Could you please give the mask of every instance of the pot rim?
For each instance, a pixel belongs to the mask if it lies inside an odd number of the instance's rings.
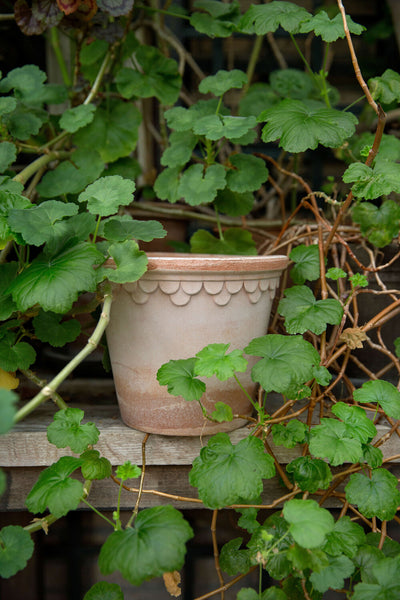
[[[212,272],[225,271],[248,272],[253,271],[282,271],[287,267],[289,260],[286,255],[272,255],[266,256],[258,255],[254,256],[244,255],[222,255],[200,254],[165,252],[147,252],[148,262],[148,271],[172,270],[175,271],[210,271]]]

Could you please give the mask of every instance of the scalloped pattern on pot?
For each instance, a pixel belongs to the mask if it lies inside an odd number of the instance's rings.
[[[154,280],[147,280],[143,278],[135,282],[124,285],[124,289],[128,292],[132,299],[137,304],[145,304],[148,300],[150,296],[158,290],[169,296],[171,302],[177,306],[183,306],[187,305],[192,297],[198,294],[202,291],[211,297],[217,305],[224,306],[228,304],[232,296],[243,290],[252,304],[256,304],[266,292],[272,300],[274,298],[276,289],[279,284],[279,276],[274,278],[234,280],[229,281],[219,280],[204,281],[196,280],[162,280],[158,281]]]

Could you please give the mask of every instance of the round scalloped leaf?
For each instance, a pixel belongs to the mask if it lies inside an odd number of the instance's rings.
[[[172,203],[174,203],[180,200],[181,196],[179,192],[180,178],[180,167],[173,167],[175,168],[166,167],[158,176],[154,184],[154,190],[158,198],[163,200],[167,200]]]
[[[368,81],[368,85],[371,91],[371,93],[374,99],[384,104],[389,104],[400,101],[400,74],[390,69],[386,69],[382,76],[372,78]]]
[[[16,307],[8,290],[11,283],[15,278],[18,268],[18,264],[15,262],[10,262],[8,263],[0,264],[0,320],[4,321],[9,318],[16,309]]]
[[[16,68],[9,72],[6,77],[0,81],[0,92],[5,93],[13,89],[21,96],[26,96],[34,92],[38,87],[40,88],[47,78],[46,73],[41,70],[38,66],[32,64],[17,68]]]
[[[211,93],[218,97],[222,96],[226,92],[231,89],[240,89],[248,82],[247,75],[242,71],[238,69],[234,69],[229,71],[223,70],[219,70],[216,74],[204,78],[199,85],[199,91],[204,94]]]
[[[13,112],[3,117],[3,121],[6,125],[10,133],[13,137],[23,141],[28,140],[31,135],[37,135],[43,123],[47,120],[48,116],[46,112],[31,108],[29,108],[21,104],[20,103]]]
[[[185,165],[190,160],[193,151],[198,141],[198,137],[189,131],[173,131],[169,137],[169,145],[164,152],[160,161],[163,166],[174,167],[179,167]]]
[[[12,164],[15,160],[17,155],[17,149],[14,144],[10,142],[5,141],[0,143],[0,173],[6,170],[8,166]]]
[[[324,300],[316,300],[312,291],[306,286],[294,286],[285,290],[285,297],[279,303],[278,310],[281,315],[285,317],[285,326],[289,334],[304,333],[308,330],[318,335],[325,331],[328,324],[336,325],[340,323],[343,315],[343,308],[338,300],[329,298]]]
[[[195,370],[196,358],[189,358],[187,359],[172,360],[160,367],[157,373],[157,379],[160,385],[168,385],[168,393],[174,396],[182,396],[186,401],[200,400],[206,389],[205,383],[196,378]]]
[[[251,566],[250,555],[249,550],[240,549],[244,538],[239,537],[229,541],[221,549],[219,559],[221,569],[226,573],[231,576],[237,575],[239,573],[247,573]],[[258,594],[256,599],[258,600]]]
[[[264,161],[260,158],[249,154],[235,154],[230,157],[229,161],[232,168],[228,170],[226,178],[228,187],[235,192],[242,193],[248,191],[252,192],[257,191],[268,178],[269,173]]]
[[[350,517],[345,516],[338,519],[335,524],[334,529],[327,536],[326,542],[323,549],[331,556],[337,556],[344,554],[351,558],[356,554],[359,547],[365,543],[366,537],[364,530],[359,524],[351,521]]]
[[[29,533],[23,527],[19,526],[10,525],[0,529],[0,577],[7,579],[11,577],[26,567],[27,562],[32,556],[34,549],[34,544]]]
[[[256,255],[258,250],[250,232],[246,230],[238,228],[228,228],[224,233],[224,239],[219,239],[206,230],[200,229],[193,234],[190,240],[190,244],[191,252],[196,253],[242,255]]]
[[[355,569],[355,566],[352,560],[346,556],[340,555],[342,556],[330,557],[329,561],[329,565],[323,567],[319,570],[311,573],[310,580],[314,588],[318,591],[322,593],[330,589],[340,589],[344,587],[345,580],[352,575]]]
[[[233,446],[227,433],[218,433],[209,440],[207,445],[201,449],[200,454],[193,462],[193,466],[189,474],[189,483],[198,488],[198,494],[206,507],[214,509],[246,501],[250,502],[257,499],[263,490],[263,479],[271,479],[275,474],[274,461],[270,455],[265,453],[264,445],[260,439],[250,436]]]
[[[199,32],[207,35],[210,37],[229,37],[236,28],[236,24],[240,17],[240,10],[239,3],[235,1],[231,3],[224,3],[214,0],[196,0],[193,6],[203,12],[193,12],[190,18],[190,25]]]
[[[313,281],[319,278],[320,274],[320,269],[319,250],[318,245],[313,244],[308,246],[301,244],[293,249],[290,253],[289,258],[294,261],[295,264],[292,269],[290,275],[295,284],[303,284],[306,280]]]
[[[380,557],[369,552],[371,563],[368,569],[364,569],[363,577],[363,581],[355,585],[352,600],[396,600],[400,595],[400,585],[398,576],[400,565],[400,557],[379,559]]]
[[[289,530],[294,539],[300,546],[310,549],[320,547],[325,541],[326,537],[334,528],[334,519],[329,511],[321,507],[313,500],[302,500],[294,499],[285,503],[283,510],[283,515],[285,519],[290,525]]]
[[[9,212],[8,222],[13,232],[19,233],[27,244],[39,246],[51,240],[64,234],[68,233],[68,221],[63,221],[64,217],[72,216],[78,214],[78,205],[54,200],[49,200],[37,205],[33,205],[28,209],[14,209]]]
[[[87,202],[87,209],[93,214],[103,216],[108,216],[117,212],[120,205],[129,205],[133,200],[133,193],[135,190],[135,184],[132,180],[124,178],[118,175],[102,177],[87,187],[78,197],[78,202]]]
[[[0,340],[0,367],[6,371],[11,372],[17,371],[19,369],[26,370],[35,362],[36,356],[36,352],[32,346],[26,342],[20,341],[16,343],[12,343],[6,338]]]
[[[156,238],[158,239],[166,237],[167,232],[159,222],[154,220],[147,220],[143,221],[135,220],[129,215],[110,217],[109,219],[102,221],[99,232],[100,235],[111,241],[122,242],[122,241],[134,239],[149,242]]]
[[[232,216],[243,216],[250,213],[254,205],[254,195],[250,192],[241,193],[232,191],[228,186],[224,189],[218,191],[216,199],[214,201],[214,207],[220,212]],[[228,172],[227,181],[229,177],[229,173]]]
[[[54,414],[53,421],[47,428],[47,437],[49,442],[53,444],[58,448],[64,448],[69,447],[72,452],[79,454],[85,451],[88,445],[94,445],[98,442],[99,436],[99,431],[94,423],[90,422],[83,424],[81,422],[84,417],[84,411],[78,408],[73,408],[69,407]]]
[[[287,1],[280,1],[278,0],[267,4],[257,5],[252,5],[242,17],[238,25],[238,29],[244,33],[254,33],[258,35],[264,35],[270,32],[275,32],[280,26],[285,30],[294,34],[299,32],[301,24],[308,21],[312,15],[304,8]]]
[[[100,456],[100,454],[97,450],[89,449],[82,453],[80,458],[82,459],[81,472],[85,480],[101,480],[110,477],[112,472],[112,465],[108,459]]]
[[[216,344],[210,344],[196,354],[197,361],[195,362],[194,372],[196,376],[212,377],[214,374],[220,381],[224,381],[234,376],[235,372],[246,372],[248,362],[243,356],[243,351],[236,349],[227,354],[228,349],[230,344]]]
[[[329,486],[332,479],[332,474],[328,465],[322,460],[310,457],[311,456],[306,456],[302,457],[299,457],[288,464],[286,468],[287,472],[291,474],[295,483],[299,486],[302,491],[306,491],[313,493],[319,489],[327,489]]]
[[[54,347],[61,347],[68,343],[72,342],[77,338],[81,331],[81,327],[78,320],[71,318],[64,321],[61,321],[62,316],[51,312],[46,312],[42,310],[32,321],[36,337],[41,341],[49,343]]]
[[[270,86],[275,93],[282,98],[303,99],[310,98],[315,92],[314,83],[309,74],[298,69],[288,68],[287,69],[274,71],[270,74]]]
[[[113,532],[102,546],[98,561],[100,570],[105,576],[118,570],[125,579],[134,585],[141,585],[144,581],[163,575],[163,573],[178,570],[182,567],[186,551],[185,543],[193,536],[193,531],[180,512],[169,505],[150,508],[140,511],[136,518],[134,526],[120,531]]]
[[[216,196],[219,189],[223,189],[226,185],[225,168],[219,164],[215,164],[208,167],[205,172],[201,164],[195,164],[185,170],[181,177],[178,188],[178,194],[183,197],[188,204],[195,206],[212,202]]]
[[[84,596],[83,600],[124,600],[124,596],[121,588],[118,584],[101,581],[93,585]]]
[[[126,461],[123,465],[119,465],[116,470],[116,476],[123,481],[127,481],[129,479],[137,478],[141,475],[142,471],[140,467],[131,463],[130,461]]]
[[[399,419],[400,417],[400,393],[396,387],[389,382],[381,380],[373,380],[365,382],[361,387],[353,392],[354,401],[361,403],[376,403],[381,406],[387,415],[392,418]]]
[[[17,107],[17,102],[15,98],[11,97],[0,97],[0,116],[10,113]]]
[[[337,402],[331,409],[334,415],[336,416],[352,428],[352,436],[357,439],[359,439],[362,443],[366,443],[373,439],[377,433],[375,425],[368,417],[365,410],[363,408],[356,406],[351,406],[343,402]]]
[[[101,267],[98,274],[99,278],[105,277],[110,281],[120,284],[137,281],[147,270],[148,259],[144,252],[139,250],[137,243],[132,240],[126,240],[122,242],[116,242],[110,245],[108,249],[110,255],[113,259],[115,264],[115,269]]]
[[[383,195],[387,195],[393,192],[400,193],[400,165],[390,160],[380,159],[372,168],[362,163],[352,163],[343,174],[343,181],[346,183],[353,183],[352,188],[353,196],[366,200],[375,199]]]
[[[381,248],[391,243],[394,237],[398,236],[400,221],[400,206],[392,200],[386,200],[379,208],[368,202],[361,202],[355,205],[352,210],[352,216],[354,221],[360,225],[361,233],[375,246]]]
[[[4,389],[0,388],[0,434],[4,434],[11,429],[14,423],[14,417],[16,413],[16,408],[15,406],[18,400],[18,397],[15,393],[8,389]]]
[[[360,461],[363,455],[361,442],[353,436],[352,427],[338,420],[329,418],[322,418],[320,424],[312,428],[311,432],[309,445],[310,453],[318,458],[326,458],[333,467],[347,462],[356,463]]]
[[[324,41],[329,43],[345,37],[342,15],[339,13],[331,19],[325,10],[321,10],[308,21],[301,24],[300,32],[304,33],[308,33],[312,31],[318,36],[320,36]],[[349,32],[359,36],[365,29],[365,27],[354,22],[349,15],[346,15],[346,20]]]
[[[397,477],[384,468],[373,469],[370,478],[360,473],[351,474],[349,482],[345,487],[346,499],[347,501],[357,506],[359,510],[365,517],[370,518],[375,516],[384,521],[393,519],[397,511],[397,508],[400,503],[400,494]]]
[[[76,131],[92,122],[96,108],[94,104],[84,104],[65,110],[60,119],[60,127],[70,133],[75,133]]]
[[[292,419],[285,425],[279,423],[272,425],[271,431],[273,438],[274,445],[282,445],[288,448],[294,448],[299,443],[305,442],[306,434],[308,430],[306,424],[296,419]]]

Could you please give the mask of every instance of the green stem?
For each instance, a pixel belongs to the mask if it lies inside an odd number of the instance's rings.
[[[214,207],[215,212],[216,216],[216,220],[218,232],[219,237],[221,241],[224,241],[224,237],[221,224],[219,217],[219,213],[217,209]]]
[[[294,36],[291,32],[289,34],[294,45],[297,51],[307,70],[314,80],[315,80],[315,75],[307,61],[300,49]]]
[[[55,151],[44,155],[40,157],[28,165],[19,173],[12,179],[25,185],[28,180],[32,176],[40,169],[48,164],[52,161],[57,159],[64,158],[70,156],[70,152],[61,152]]]
[[[365,100],[365,95],[363,95],[361,96],[348,105],[343,109],[343,112],[347,111],[353,107],[355,105],[360,102]]]
[[[50,28],[50,39],[51,45],[55,55],[64,83],[67,87],[71,87],[72,83],[60,46],[58,29],[55,27]]]
[[[161,8],[150,7],[145,5],[139,4],[135,4],[135,8],[142,9],[149,12],[156,12],[170,16],[180,18],[186,20],[190,20],[190,17],[186,15],[171,12],[167,10],[159,9]]]
[[[121,497],[123,484],[123,483],[122,479],[120,482],[118,494],[116,511],[115,522],[115,526],[117,530],[121,530],[120,510]]]
[[[95,243],[97,236],[101,220],[101,216],[99,214],[97,221],[95,230],[93,236],[93,244]]]
[[[48,526],[52,524],[59,519],[52,514],[47,515],[47,516],[37,520],[24,527],[24,530],[28,532],[29,533],[33,533],[37,531],[42,530],[46,531]]]
[[[233,374],[235,380],[242,391],[251,403],[257,412],[258,412],[259,407],[256,404],[250,395],[243,386],[240,381],[238,377],[235,372],[234,376]]]
[[[34,373],[29,369],[20,371],[31,381],[35,383],[38,387],[43,388],[47,385],[47,382],[41,379]],[[61,397],[58,393],[54,392],[52,395],[52,399],[60,410],[68,408],[68,406]]]
[[[113,527],[114,530],[115,528],[115,524],[97,509],[89,502],[84,498],[82,498],[81,501],[83,502],[92,510],[99,516]]]
[[[263,36],[259,35],[255,38],[252,50],[249,60],[246,73],[248,81],[244,86],[242,90],[241,96],[243,97],[247,92],[251,83],[259,57],[261,50],[263,42]]]
[[[50,397],[51,397],[58,387],[73,371],[85,358],[95,350],[108,324],[112,300],[112,296],[111,291],[107,291],[104,296],[104,303],[102,313],[93,334],[89,339],[86,345],[58,374],[50,383],[46,386],[31,400],[17,412],[14,418],[14,422],[16,423],[22,420]]]
[[[112,58],[111,48],[106,54],[98,72],[95,80],[93,84],[92,88],[83,103],[83,105],[91,104],[90,103],[96,96],[102,83],[102,81],[107,71],[110,62]]]

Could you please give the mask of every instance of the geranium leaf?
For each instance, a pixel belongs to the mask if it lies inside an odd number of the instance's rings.
[[[204,172],[202,164],[195,164],[186,169],[182,175],[180,181],[178,188],[178,194],[183,197],[188,204],[195,206],[212,202],[216,196],[219,189],[223,189],[226,185],[225,168],[220,164],[216,164],[212,165]]]
[[[269,173],[264,161],[262,159],[249,154],[235,154],[230,157],[230,164],[233,169],[228,170],[226,178],[228,187],[233,191],[241,193],[248,191],[257,191],[268,178]]]
[[[332,408],[333,414],[343,421],[343,422],[351,427],[352,433],[352,437],[359,440],[364,443],[366,443],[374,438],[377,433],[376,427],[368,417],[365,410],[363,408],[356,406],[351,406],[343,402],[337,402]]]
[[[250,116],[252,115],[257,117],[264,110],[278,103],[280,99],[272,89],[271,86],[265,83],[256,83],[251,85],[245,95],[240,99],[239,106],[239,114],[242,116]]]
[[[70,477],[73,472],[80,467],[82,462],[79,458],[64,456],[55,463],[40,473],[38,480],[29,493],[26,499],[26,505],[29,511],[35,513],[43,513],[47,507],[56,518],[66,515],[71,510],[76,509],[83,495],[83,483]]]
[[[308,429],[306,424],[296,419],[292,419],[287,425],[279,424],[274,424],[271,429],[274,445],[282,445],[288,448],[293,448],[299,443],[303,443],[305,440],[306,433]]]
[[[345,516],[338,519],[335,523],[333,530],[327,534],[326,542],[323,548],[326,552],[332,556],[339,556],[343,554],[351,558],[354,557],[359,547],[365,543],[366,536],[362,527],[357,523],[352,522],[349,516]]]
[[[36,352],[32,346],[26,342],[20,341],[15,343],[12,341],[6,338],[1,340],[0,341],[0,367],[6,371],[13,372],[19,369],[26,370],[36,361]]]
[[[53,170],[46,173],[36,188],[42,198],[51,198],[68,194],[78,194],[88,185],[94,181],[100,176],[104,169],[104,163],[97,151],[92,148],[83,150],[79,149],[72,154],[70,160],[66,160],[62,162]]]
[[[235,142],[240,140],[242,143],[242,137],[246,135],[249,131],[255,127],[257,123],[255,117],[251,116],[247,117],[224,115],[220,116],[215,114],[201,117],[193,124],[193,132],[197,135],[204,135],[207,139],[215,141],[224,137]]]
[[[239,573],[247,573],[251,566],[250,555],[249,550],[240,549],[242,544],[243,538],[236,538],[226,543],[221,549],[219,557],[220,566],[222,570],[231,576],[237,575]]]
[[[260,439],[250,436],[242,440],[237,445],[232,445],[228,435],[224,433],[218,433],[209,440],[207,446],[202,448],[199,455],[193,463],[193,467],[189,474],[189,483],[198,488],[198,493],[206,507],[215,509],[234,504],[243,500],[255,500],[261,494],[263,487],[263,479],[268,479],[274,476],[275,472],[274,462],[271,456],[265,453],[263,444]]]
[[[134,104],[110,100],[109,105],[109,109],[97,108],[92,122],[88,125],[77,132],[74,136],[74,141],[78,147],[89,149],[97,148],[104,163],[112,162],[122,157],[129,155],[136,147],[138,136],[138,131],[142,118],[140,111]]]
[[[161,163],[163,166],[174,167],[179,167],[185,165],[190,159],[193,151],[197,143],[199,138],[190,131],[173,131],[169,138],[169,146],[164,152],[161,158]]]
[[[121,588],[118,584],[105,582],[106,581],[100,581],[93,585],[84,596],[83,600],[124,600],[124,596]]]
[[[10,142],[5,141],[0,143],[0,173],[6,170],[8,166],[12,164],[15,160],[17,155],[17,149],[14,144]]]
[[[8,262],[0,265],[0,319],[5,320],[9,318],[16,309],[16,305],[13,301],[8,289],[11,283],[16,277],[18,266],[16,262]]]
[[[295,541],[302,547],[312,549],[321,546],[325,541],[327,534],[333,530],[334,526],[334,521],[333,517],[329,511],[320,507],[314,500],[302,500],[294,499],[285,503],[283,510],[283,515],[285,519],[290,525],[289,530]]]
[[[309,330],[318,335],[327,329],[327,324],[339,324],[342,318],[343,312],[343,308],[339,301],[334,299],[316,300],[312,291],[306,286],[294,286],[285,290],[285,298],[281,300],[278,307],[278,311],[285,317],[285,327],[290,334],[303,333]]]
[[[299,32],[301,23],[309,21],[311,14],[304,8],[287,1],[281,1],[277,0],[272,3],[263,5],[252,5],[243,16],[238,25],[239,30],[245,33],[254,33],[258,35],[264,35],[270,32],[275,32],[280,25],[284,30],[294,34]]]
[[[31,64],[16,68],[10,71],[5,78],[0,81],[0,92],[6,93],[13,89],[20,98],[28,96],[42,86],[42,84],[46,81],[47,75],[38,66]]]
[[[191,237],[190,242],[191,252],[197,253],[216,254],[247,255],[257,255],[257,250],[256,245],[250,232],[246,230],[238,228],[230,228],[224,231],[224,239],[219,239],[206,230],[199,229]]]
[[[361,442],[353,437],[351,427],[340,421],[328,418],[322,418],[321,424],[312,428],[309,446],[311,454],[319,458],[327,458],[332,466],[336,466],[348,462],[356,463],[362,459],[362,451]]]
[[[286,468],[287,472],[291,474],[295,482],[300,488],[303,491],[309,491],[311,494],[319,489],[327,489],[332,479],[332,474],[328,465],[322,460],[313,458],[309,456],[300,457],[290,462]]]
[[[92,122],[96,108],[94,104],[82,104],[75,107],[65,110],[60,119],[59,123],[61,128],[70,133],[75,133],[76,131]]]
[[[197,358],[190,358],[188,359],[172,360],[161,366],[157,373],[157,379],[160,385],[168,385],[168,392],[174,396],[182,396],[186,401],[199,400],[206,389],[205,383],[196,378],[194,370]]]
[[[146,271],[148,260],[146,254],[140,250],[136,242],[132,240],[126,240],[122,242],[116,242],[110,245],[108,249],[110,255],[113,259],[115,264],[115,268],[111,268],[101,267],[98,274],[99,280],[104,277],[116,283],[125,283],[137,281]]]
[[[4,248],[5,244],[15,238],[8,224],[8,218],[9,214],[12,209],[22,209],[29,208],[31,204],[28,199],[20,195],[21,194],[8,191],[0,190],[0,248]]]
[[[311,344],[299,336],[286,336],[275,334],[265,336],[253,339],[243,351],[249,355],[263,357],[252,369],[252,378],[264,388],[266,392],[275,391],[286,395],[294,388],[298,388],[313,377],[313,366],[320,363],[319,354]]]
[[[19,310],[24,311],[36,304],[40,304],[43,310],[59,313],[64,313],[69,310],[81,291],[94,291],[97,283],[94,265],[102,261],[103,257],[92,244],[83,242],[73,245],[67,245],[51,256],[41,253],[12,283],[9,289]]]
[[[399,193],[400,189],[400,184],[399,180],[400,174],[400,165],[390,160],[382,160],[376,162],[374,166],[370,167],[362,163],[352,163],[347,169],[343,175],[343,181],[346,183],[353,183],[352,188],[353,196],[367,200],[375,199],[383,195],[387,195],[393,192]]]
[[[14,417],[16,413],[16,404],[18,400],[18,396],[10,390],[0,388],[0,434],[4,434],[11,429],[14,423]]]
[[[372,381],[372,380],[365,383],[358,389],[353,392],[353,396],[356,402],[363,403],[377,403],[381,406],[388,416],[396,419],[400,419],[400,393],[394,385],[386,381],[376,380]]]
[[[10,525],[3,527],[0,531],[0,577],[7,579],[11,577],[26,567],[27,562],[32,556],[34,549],[34,544],[29,533],[21,526]]]
[[[358,506],[359,511],[368,518],[375,516],[382,520],[392,520],[396,513],[398,505],[400,504],[400,492],[397,488],[398,482],[396,477],[387,470],[382,468],[372,470],[371,478],[359,473],[352,474],[348,483],[345,488],[346,497],[347,501]]]
[[[101,572],[106,575],[119,571],[132,585],[139,585],[147,580],[181,568],[183,564],[186,550],[185,544],[193,535],[193,531],[180,512],[170,506],[158,506],[142,510],[137,516],[134,526],[121,531],[116,531],[110,535],[102,547],[99,556],[99,567]]]
[[[19,104],[13,112],[4,116],[3,121],[6,125],[11,135],[18,140],[28,140],[30,136],[38,134],[41,127],[47,119],[47,114],[43,111]]]
[[[234,69],[229,71],[223,70],[219,70],[216,74],[204,78],[199,85],[199,91],[204,94],[211,93],[218,97],[221,96],[231,89],[240,89],[248,82],[247,75],[242,71],[238,69]]]
[[[17,106],[17,102],[15,98],[9,97],[0,97],[0,116],[13,112]]]
[[[214,409],[211,415],[212,420],[219,422],[231,422],[233,419],[233,412],[231,406],[228,405],[222,402],[215,402]]]
[[[400,561],[397,556],[396,558],[385,558],[381,560],[375,560],[371,566],[370,577],[372,582],[367,582],[363,581],[355,585],[352,600],[384,600],[382,599],[394,600],[399,597],[400,591],[400,584],[398,578],[398,573],[400,565]]]
[[[249,214],[254,205],[254,195],[250,192],[241,193],[232,191],[228,186],[224,189],[218,191],[216,199],[214,201],[214,205],[219,212],[232,216],[243,216]],[[227,182],[229,179],[229,172],[227,175]]]
[[[133,193],[135,190],[135,184],[132,180],[124,178],[118,175],[102,177],[87,187],[78,197],[78,202],[87,202],[87,209],[93,214],[104,216],[108,216],[117,212],[120,205],[129,205],[133,200]]]
[[[308,73],[296,69],[288,68],[288,69],[273,71],[270,76],[270,86],[277,96],[275,97],[298,99],[300,100],[312,97],[315,92],[314,83]]]
[[[295,284],[302,284],[306,281],[313,281],[319,278],[320,274],[319,249],[317,245],[311,245],[307,246],[302,244],[293,249],[290,253],[289,258],[294,261],[295,264],[291,270],[290,276]]]
[[[154,184],[154,190],[157,195],[157,197],[163,200],[167,200],[172,203],[177,202],[181,197],[179,192],[180,176],[179,178],[180,171],[180,167],[176,167],[172,168],[167,168],[162,171],[158,176]]]
[[[308,33],[312,31],[326,42],[333,42],[340,38],[344,38],[345,34],[342,17],[340,13],[331,19],[327,13],[323,10],[321,10],[308,21],[301,24],[300,32],[304,33]],[[356,35],[360,35],[366,28],[354,22],[349,15],[346,15],[346,21],[350,32]]]
[[[39,246],[68,232],[68,227],[67,222],[63,221],[64,217],[75,215],[78,213],[78,206],[74,204],[53,200],[49,200],[37,205],[33,205],[28,209],[14,209],[10,211],[8,219],[9,226],[13,231],[21,234],[25,242],[32,245]]]
[[[47,437],[49,442],[53,444],[58,448],[62,448],[69,447],[75,453],[80,454],[86,449],[88,445],[92,445],[96,444],[99,438],[99,431],[93,422],[82,424],[82,420],[84,417],[84,411],[78,408],[73,408],[69,407],[55,413],[53,420],[47,428]]]
[[[102,221],[99,231],[100,235],[111,241],[122,242],[133,238],[147,242],[151,241],[156,238],[163,238],[167,233],[159,221],[151,220],[141,221],[132,219],[129,215],[114,216]]]
[[[352,216],[354,221],[360,225],[361,233],[375,246],[381,248],[391,243],[394,237],[398,236],[400,224],[400,207],[392,200],[385,200],[381,206],[377,207],[371,203],[367,202],[362,202],[355,205],[352,210]]]
[[[368,85],[371,91],[371,93],[374,99],[384,104],[389,104],[400,101],[400,75],[391,69],[386,69],[382,76],[372,78],[368,81]]]
[[[237,372],[245,372],[247,367],[248,362],[243,356],[243,351],[236,349],[227,354],[229,344],[210,344],[196,354],[197,361],[195,362],[194,372],[196,376],[201,376],[210,377],[214,375],[222,382],[232,377]]]
[[[240,10],[239,3],[235,1],[231,3],[224,3],[214,0],[196,0],[193,6],[203,12],[192,12],[190,19],[190,24],[199,32],[207,35],[210,37],[229,37],[236,28],[236,24],[240,17]]]
[[[123,481],[127,481],[129,479],[138,478],[141,474],[142,471],[140,467],[131,463],[130,461],[126,461],[123,465],[119,465],[116,470],[116,476]]]
[[[316,572],[314,571],[310,576],[310,580],[317,591],[323,593],[329,589],[338,589],[343,588],[345,580],[353,574],[355,567],[352,560],[346,556],[342,555],[338,556],[330,557],[329,561],[329,565],[322,567],[320,571]]]
[[[291,99],[284,99],[279,104],[262,112],[258,118],[259,122],[267,121],[262,131],[262,139],[265,143],[280,139],[280,146],[288,152],[303,152],[308,149],[315,149],[319,144],[334,148],[341,146],[345,140],[354,133],[357,120],[352,113],[340,111],[332,108],[328,108],[322,103],[312,100],[303,101]]]
[[[81,471],[85,480],[101,480],[110,477],[112,470],[111,462],[106,457],[101,457],[99,451],[91,449],[82,453],[80,457],[82,460]]]
[[[33,323],[35,334],[40,341],[49,343],[55,347],[61,347],[75,340],[81,332],[80,322],[75,319],[69,319],[65,321],[61,321],[62,316],[51,312],[40,311],[38,315],[33,319]]]
[[[327,367],[320,366],[316,366],[314,367],[313,368],[313,375],[316,381],[319,385],[325,386],[329,385],[330,382],[332,378],[332,374],[325,368]]]
[[[381,466],[383,462],[383,454],[381,449],[374,446],[370,444],[362,444],[363,454],[363,458],[366,463],[372,468],[377,468]]]

